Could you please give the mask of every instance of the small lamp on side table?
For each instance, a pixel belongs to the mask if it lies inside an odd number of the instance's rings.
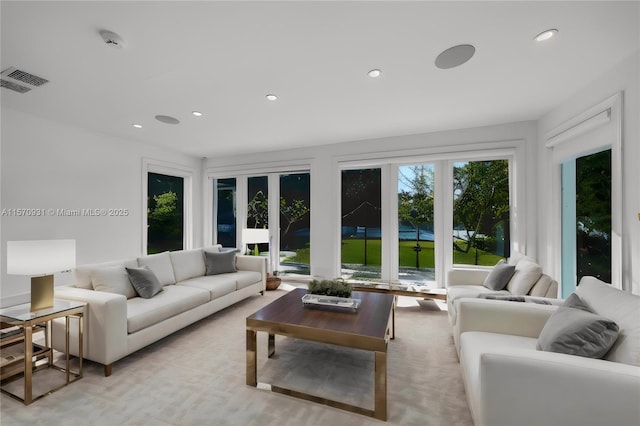
[[[29,241],[7,241],[7,274],[16,275],[31,275],[31,312],[53,306],[54,292],[54,280],[53,273],[67,270],[75,267],[76,259],[76,240],[33,240]]]

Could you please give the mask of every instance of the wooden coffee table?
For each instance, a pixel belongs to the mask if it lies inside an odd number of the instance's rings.
[[[352,297],[362,301],[358,311],[354,312],[337,308],[316,308],[304,307],[301,299],[307,290],[297,288],[246,318],[246,385],[257,387],[257,331],[268,332],[268,356],[272,357],[275,352],[275,334],[374,352],[375,359],[374,386],[374,410],[367,409],[272,385],[272,391],[385,420],[387,416],[387,349],[394,306],[394,295],[354,291]]]

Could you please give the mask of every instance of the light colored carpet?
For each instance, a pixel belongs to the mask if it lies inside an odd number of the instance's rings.
[[[439,426],[472,425],[446,313],[433,302],[406,298],[396,310],[396,339],[390,342],[388,353],[388,422],[384,422],[360,415],[251,387],[245,386],[245,318],[284,293],[284,289],[254,296],[143,349],[114,364],[112,377],[104,378],[101,364],[85,362],[85,376],[80,380],[26,407],[4,394],[0,398],[0,422],[3,426],[28,424],[65,425],[357,425],[434,425]],[[276,336],[276,356],[269,360],[266,355],[267,339],[265,333],[258,333],[258,380],[373,409],[373,354]]]

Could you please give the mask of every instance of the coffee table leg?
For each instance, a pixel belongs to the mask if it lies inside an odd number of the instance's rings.
[[[268,336],[268,357],[271,358],[275,353],[275,336],[276,335],[270,334]]]
[[[250,386],[256,387],[257,385],[257,332],[253,330],[248,330],[247,328],[246,333],[246,384]]]
[[[386,421],[387,419],[387,354],[384,352],[375,352],[375,390],[374,396],[375,400],[374,411],[374,417],[378,419]]]

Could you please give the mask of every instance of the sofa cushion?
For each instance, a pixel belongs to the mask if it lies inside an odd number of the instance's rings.
[[[210,301],[215,299],[236,291],[237,287],[235,274],[220,274],[209,276],[197,277],[177,283],[180,286],[185,286],[208,290]]]
[[[631,365],[640,366],[640,296],[616,288],[593,277],[582,277],[576,292],[585,303],[596,313],[614,321],[619,327],[619,336],[611,349],[604,358],[607,360]]]
[[[492,290],[503,290],[506,286],[513,275],[515,271],[515,265],[510,265],[504,262],[500,262],[494,266],[489,274],[484,281],[483,286]]]
[[[619,329],[615,322],[591,312],[588,307],[581,302],[578,296],[574,294],[550,316],[539,335],[536,347],[539,350],[562,353],[592,358],[602,358],[610,349],[618,337]]]
[[[201,289],[176,285],[164,287],[162,292],[151,299],[134,298],[127,301],[127,325],[128,333],[134,333],[155,324],[196,307],[209,301],[209,296],[208,292]]]
[[[515,271],[506,288],[512,295],[527,295],[531,289],[542,274],[542,270],[541,266],[528,260],[524,259],[518,262],[515,266]]]
[[[528,293],[529,295],[537,297],[543,297],[547,296],[552,285],[553,281],[549,275],[543,274],[541,276],[535,283]]]
[[[119,294],[123,295],[129,299],[137,296],[137,294],[129,279],[126,269],[123,265],[116,265],[112,266],[106,266],[94,269],[91,272],[91,282],[94,290]]]
[[[205,257],[206,275],[215,275],[225,273],[232,273],[237,271],[235,261],[236,253],[232,251],[216,253],[205,250]]]
[[[162,286],[174,284],[176,283],[176,281],[169,252],[160,253],[137,258],[137,260],[140,267],[148,266],[151,271],[153,271],[160,282]]]
[[[150,299],[160,292],[161,292],[163,287],[154,273],[146,266],[142,268],[126,268],[129,279],[137,294],[141,297],[146,299]]]
[[[237,289],[239,290],[250,286],[262,280],[262,276],[259,272],[251,271],[239,271],[235,274],[232,274],[235,276],[237,284]]]
[[[205,265],[203,251],[202,249],[194,249],[192,250],[185,250],[170,252],[171,261],[176,282],[180,282],[192,278],[205,275]]]
[[[455,300],[462,298],[477,298],[484,294],[509,295],[510,293],[506,290],[492,290],[480,285],[455,285],[457,286],[448,287],[447,292],[447,303],[449,316],[453,325],[456,323],[456,311]]]
[[[114,261],[99,263],[80,265],[73,269],[74,286],[80,288],[92,290],[93,288],[91,277],[91,274],[94,269],[110,266],[115,266],[119,265],[125,267],[130,267],[134,268],[139,266],[136,259],[130,259],[126,260]]]

